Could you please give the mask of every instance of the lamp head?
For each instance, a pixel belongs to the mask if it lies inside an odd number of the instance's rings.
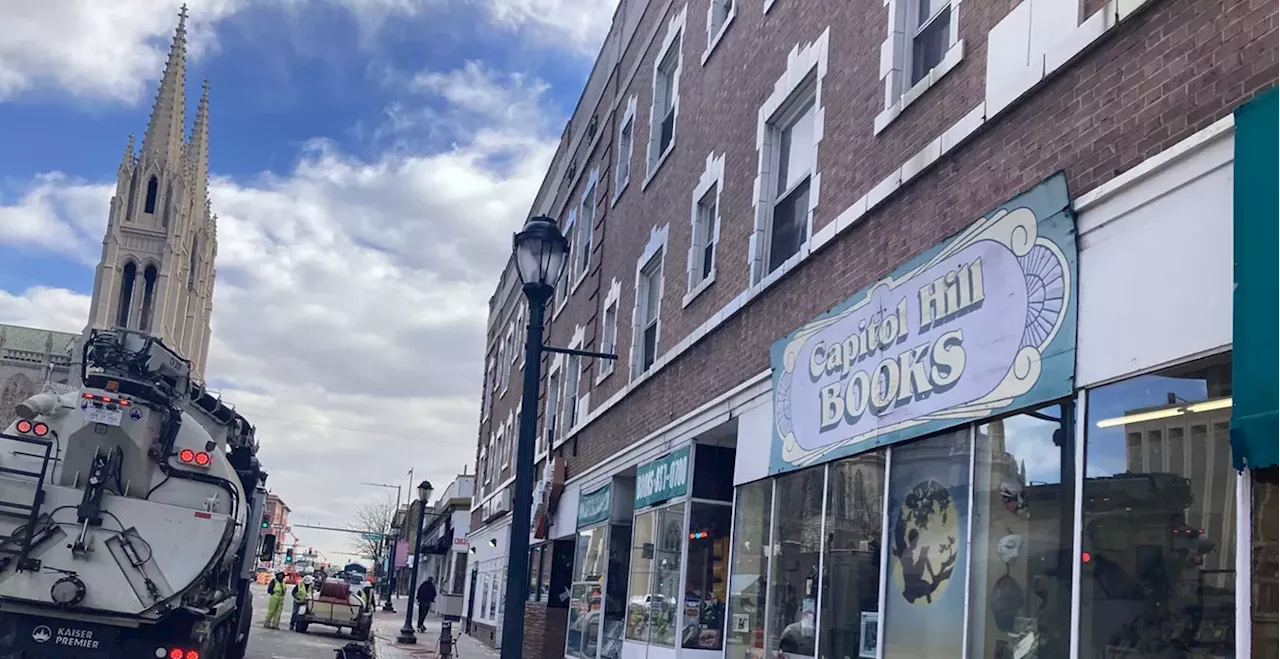
[[[521,231],[513,236],[513,246],[517,272],[525,288],[527,294],[531,293],[547,298],[562,274],[569,249],[569,242],[561,232],[555,220],[546,216],[537,216],[529,219]]]
[[[423,505],[429,503],[433,488],[430,482],[425,480],[419,484],[418,488],[419,498]]]

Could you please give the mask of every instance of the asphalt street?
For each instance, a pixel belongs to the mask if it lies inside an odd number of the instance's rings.
[[[306,633],[292,632],[287,627],[291,607],[287,598],[280,630],[269,630],[262,627],[267,607],[266,586],[254,584],[253,588],[254,594],[254,620],[246,659],[334,659],[337,650],[354,639],[345,633],[339,636],[333,628],[312,625]]]

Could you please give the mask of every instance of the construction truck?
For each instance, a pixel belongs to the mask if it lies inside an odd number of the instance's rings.
[[[254,429],[242,416],[191,379],[191,364],[154,337],[130,329],[91,331],[82,348],[81,387],[49,387],[18,405],[18,419],[0,431],[0,659],[243,659],[249,638],[255,557],[274,553],[273,537],[259,538],[266,476],[259,464]]]

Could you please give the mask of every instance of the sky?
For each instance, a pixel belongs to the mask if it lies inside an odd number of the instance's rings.
[[[202,79],[210,79],[211,199],[219,218],[212,346],[205,379],[257,427],[269,488],[288,502],[294,523],[348,527],[359,505],[397,494],[362,482],[410,486],[409,470],[441,491],[457,474],[474,469],[487,304],[510,250],[510,238],[527,213],[610,23],[614,0],[189,0],[188,123],[193,119]],[[0,279],[0,322],[79,333],[83,327],[117,169],[130,132],[142,137],[182,0],[0,0]],[[353,544],[342,534],[294,528],[302,545],[317,547],[333,562],[347,560]]]

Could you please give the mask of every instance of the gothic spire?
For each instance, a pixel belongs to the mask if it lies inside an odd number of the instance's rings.
[[[130,170],[133,166],[135,155],[135,136],[131,132],[128,137],[126,148],[119,167],[119,172],[125,172]]]
[[[183,4],[179,18],[144,139],[142,151],[144,157],[149,156],[171,166],[176,165],[181,157],[184,130],[186,31],[187,6]]]
[[[208,124],[209,82],[207,78],[203,83],[203,89],[187,150],[187,154],[195,188],[196,199],[204,199],[207,193],[208,171]]]

